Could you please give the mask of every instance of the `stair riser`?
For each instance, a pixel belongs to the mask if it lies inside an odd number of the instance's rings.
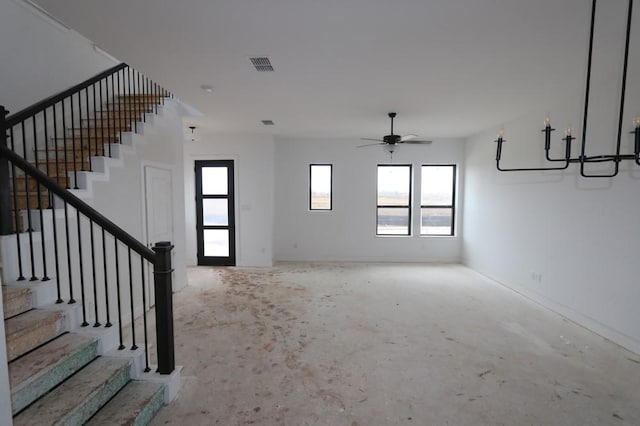
[[[26,180],[22,176],[16,178],[15,185],[16,190],[20,192],[25,191],[28,186],[30,192],[32,191],[36,191],[38,186],[38,182],[32,178],[28,179],[28,185]],[[49,176],[61,186],[66,187],[69,181],[68,177],[60,175],[61,176],[53,176]]]
[[[39,206],[43,208],[50,208],[50,202],[48,192],[44,190],[41,190],[40,200],[40,204],[38,204],[38,198],[37,191],[31,192],[30,190],[28,198],[25,193],[19,194],[17,196],[17,210],[24,210],[28,208],[35,209]],[[11,202],[12,210],[15,210],[14,204],[15,202],[13,194],[11,196]]]
[[[134,111],[126,110],[119,110],[121,111],[115,110],[108,110],[102,111],[98,113],[98,118],[105,120],[107,119],[112,120],[115,118],[133,123],[142,120],[142,115]]]
[[[58,140],[57,146],[53,143],[49,145],[50,158],[55,159],[55,152],[59,151],[58,158],[59,161],[64,161],[64,152],[65,150],[69,152],[76,151],[76,152],[81,151],[86,155],[98,155],[104,152],[104,144],[118,143],[119,136],[115,138],[109,138],[105,136],[96,138],[93,137],[86,139],[81,143],[79,139],[75,140],[75,146],[72,139]]]
[[[27,311],[32,308],[32,295],[30,290],[26,289],[17,291],[6,293],[3,290],[3,300],[4,318],[6,319]]]
[[[105,128],[94,128],[70,129],[68,133],[70,136],[74,135],[76,139],[76,144],[82,142],[78,139],[88,137],[91,139],[106,137],[118,137],[121,132],[127,132],[131,131],[131,126],[125,126],[127,127],[118,128],[114,129],[113,127]]]
[[[52,162],[47,163],[43,162],[38,163],[38,168],[44,172],[50,174],[65,174],[68,172],[76,170],[79,171],[86,171],[90,170],[89,162],[84,160],[84,162],[77,160],[74,162],[71,158],[66,164],[63,162],[58,163]]]
[[[133,107],[134,106],[150,108],[153,106],[160,104],[160,102],[152,99],[132,99],[124,98],[116,101],[108,104],[108,105],[112,105],[117,108],[118,105],[123,106],[129,106]]]
[[[139,122],[142,118],[141,113],[150,113],[154,112],[154,106],[139,105],[133,104],[110,104],[107,105],[108,111],[113,112],[117,114],[132,114],[139,117]]]
[[[38,159],[45,162],[47,155],[50,162],[64,162],[65,160],[72,163],[75,157],[76,161],[88,158],[89,156],[89,147],[84,143],[82,147],[77,145],[75,151],[71,146],[67,146],[66,149],[60,148],[56,150],[52,149],[48,149],[48,153],[43,150],[38,150]],[[91,145],[91,154],[94,155],[95,147]]]
[[[83,127],[96,128],[117,128],[117,129],[129,127],[130,128],[133,121],[125,117],[119,118],[110,117],[106,118],[88,119],[83,121]]]

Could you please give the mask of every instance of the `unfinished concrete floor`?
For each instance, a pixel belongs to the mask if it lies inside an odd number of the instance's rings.
[[[619,347],[467,269],[457,265],[372,264],[281,264],[269,269],[197,268],[190,270],[190,286],[175,295],[176,356],[178,364],[183,365],[183,387],[177,401],[159,412],[152,424],[203,425],[503,425],[640,425],[640,357]]]

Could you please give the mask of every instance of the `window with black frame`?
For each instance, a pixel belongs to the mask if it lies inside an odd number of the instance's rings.
[[[315,211],[328,211],[332,210],[332,164],[310,164],[309,191],[309,209]]]
[[[456,165],[423,165],[421,169],[421,210],[420,235],[427,236],[453,236],[455,229],[455,202],[456,180]]]
[[[402,235],[406,236],[411,235],[411,165],[378,165],[377,174],[377,235],[394,235],[398,236]]]

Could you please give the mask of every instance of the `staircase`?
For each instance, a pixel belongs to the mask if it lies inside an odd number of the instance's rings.
[[[131,379],[132,360],[117,353],[99,354],[99,338],[80,332],[68,331],[75,315],[72,309],[60,309],[60,305],[47,306],[35,310],[32,305],[32,290],[23,286],[1,286],[5,313],[5,324],[14,425],[76,425],[85,423],[99,425],[146,425],[163,404],[163,383],[144,382]]]
[[[179,383],[179,371],[174,368],[171,267],[171,246],[169,242],[159,243],[151,250],[94,210],[76,195],[85,187],[101,158],[117,156],[121,144],[159,109],[169,94],[124,63],[66,91],[5,119],[4,108],[0,107],[0,270],[3,280],[2,291],[13,425],[146,425],[161,406],[175,397]],[[147,310],[155,304],[157,374],[150,366],[150,350],[154,346],[148,341]],[[155,301],[148,299],[145,288],[145,261],[152,267]],[[139,264],[132,265],[132,255],[139,258]]]

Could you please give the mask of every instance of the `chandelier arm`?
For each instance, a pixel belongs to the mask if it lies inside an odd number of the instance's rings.
[[[570,163],[569,155],[566,155],[564,162],[566,163],[562,166],[554,167],[546,167],[524,168],[504,168],[500,166],[501,157],[502,149],[502,145],[505,140],[501,135],[495,142],[497,143],[496,160],[496,164],[497,170],[506,172],[511,171],[542,171],[563,170],[567,169]],[[547,149],[547,138],[545,138],[545,149]],[[568,151],[564,154],[570,154]],[[550,126],[548,130],[550,133]],[[567,138],[571,138],[569,135]],[[569,144],[566,145],[569,146]]]
[[[612,173],[606,174],[588,174],[585,170],[585,164],[592,161],[585,161],[585,157],[586,143],[587,117],[588,111],[589,91],[591,72],[592,52],[596,4],[596,0],[593,0],[592,5],[590,36],[588,60],[587,79],[585,94],[585,107],[583,119],[583,130],[581,147],[580,166],[580,172],[581,176],[591,178],[615,177],[618,174],[620,161],[626,158],[620,154],[621,148],[621,141],[624,111],[626,89],[631,26],[633,5],[633,0],[629,0],[628,4],[628,8],[623,69],[622,74],[621,89],[616,146],[616,154],[611,159],[614,163],[614,169]],[[637,152],[635,158],[636,163],[640,165]]]

